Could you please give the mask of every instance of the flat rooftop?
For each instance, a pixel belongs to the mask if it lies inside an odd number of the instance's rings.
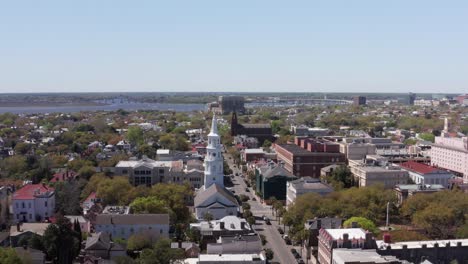
[[[440,240],[418,241],[410,241],[404,242],[390,243],[386,243],[382,240],[380,240],[376,241],[377,247],[381,249],[385,249],[387,246],[391,246],[392,249],[402,249],[405,244],[409,249],[414,248],[420,248],[424,245],[426,245],[428,249],[429,248],[433,248],[436,243],[437,243],[439,247],[445,247],[449,243],[451,248],[452,247],[456,247],[459,242],[464,247],[468,247],[468,239],[455,239],[451,240]]]
[[[311,156],[315,156],[334,155],[343,155],[342,153],[336,152],[311,152],[298,146],[294,144],[278,144],[277,146],[284,149],[289,152],[290,152],[294,155]]]

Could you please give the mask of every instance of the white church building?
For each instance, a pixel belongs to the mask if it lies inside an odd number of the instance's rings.
[[[218,134],[216,117],[214,115],[212,122],[211,130],[208,136],[208,140],[207,153],[204,162],[204,185],[196,194],[194,203],[196,218],[199,220],[203,220],[207,215],[211,215],[213,219],[220,219],[229,215],[237,216],[239,209],[239,205],[236,199],[232,193],[224,187],[223,158],[221,148],[220,137]]]

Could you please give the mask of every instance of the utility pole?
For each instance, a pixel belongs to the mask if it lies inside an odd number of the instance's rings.
[[[388,232],[389,230],[389,208],[390,202],[387,202],[386,218],[386,228]]]

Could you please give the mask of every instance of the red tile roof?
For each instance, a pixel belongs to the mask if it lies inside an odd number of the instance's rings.
[[[82,202],[90,202],[95,199],[96,199],[97,196],[95,192],[93,192]]]
[[[44,195],[51,194],[54,190],[55,189],[42,184],[29,184],[24,186],[13,194],[13,199],[18,200],[30,200],[35,199],[36,196],[40,195]]]
[[[64,172],[59,172],[54,174],[52,180],[51,178],[50,182],[63,182],[63,181],[76,178],[77,174],[76,172],[72,171],[62,171]]]
[[[425,174],[431,173],[438,170],[436,167],[431,166],[413,161],[407,161],[409,162],[402,163],[401,166],[406,169],[416,172],[416,173]]]

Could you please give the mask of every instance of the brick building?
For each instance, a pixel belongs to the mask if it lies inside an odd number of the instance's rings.
[[[300,137],[296,137],[295,144],[278,144],[274,146],[277,153],[277,158],[279,162],[282,161],[286,170],[298,177],[310,176],[311,177],[320,178],[321,168],[334,164],[345,164],[346,159],[344,154],[340,153],[340,149],[338,144],[320,139],[316,139]]]

